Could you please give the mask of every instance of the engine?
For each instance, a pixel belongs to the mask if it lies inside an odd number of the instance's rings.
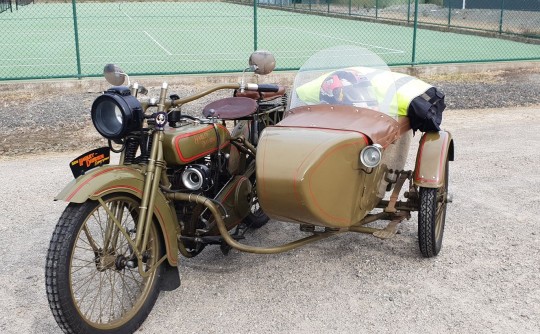
[[[208,190],[211,186],[211,173],[209,168],[205,165],[189,165],[182,171],[180,177],[182,185],[188,190],[192,191],[196,191],[200,190],[204,191]]]

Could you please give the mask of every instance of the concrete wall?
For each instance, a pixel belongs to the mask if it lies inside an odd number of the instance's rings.
[[[481,8],[482,9],[501,9],[502,5],[505,10],[513,10],[536,11],[540,11],[540,0],[474,0],[466,0],[466,8],[469,9]],[[462,8],[463,0],[444,0],[444,5],[446,8],[449,4],[454,8]]]

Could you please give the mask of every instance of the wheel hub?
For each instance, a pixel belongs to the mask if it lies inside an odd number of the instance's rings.
[[[96,265],[98,271],[104,271],[113,267],[113,266],[116,262],[117,258],[115,255],[111,254],[107,254],[100,256],[98,260]]]

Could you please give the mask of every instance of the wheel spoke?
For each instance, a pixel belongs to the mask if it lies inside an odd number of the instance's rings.
[[[48,299],[52,310],[59,310],[53,313],[56,320],[69,332],[77,332],[81,323],[92,332],[125,332],[139,326],[158,295],[160,266],[141,277],[139,270],[146,271],[162,257],[162,250],[156,224],[150,225],[146,249],[136,250],[132,248],[140,207],[140,200],[124,194],[113,194],[101,198],[97,201],[90,200],[81,204],[69,204],[56,227],[47,256],[46,279]],[[133,256],[143,251],[148,260],[144,262],[139,258]],[[127,267],[127,262],[134,260],[138,265],[134,268]]]

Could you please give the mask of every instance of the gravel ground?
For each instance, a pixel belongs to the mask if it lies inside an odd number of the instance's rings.
[[[399,226],[401,233],[392,239],[384,241],[371,236],[351,233],[338,236],[283,254],[271,255],[253,255],[233,251],[225,258],[217,248],[208,248],[198,257],[182,260],[180,266],[182,286],[175,291],[162,293],[149,317],[138,333],[184,332],[189,333],[374,333],[537,333],[540,326],[540,235],[538,229],[540,206],[538,166],[540,162],[540,106],[530,108],[448,111],[443,125],[453,133],[456,143],[456,161],[451,164],[450,185],[455,200],[448,208],[443,250],[435,259],[422,259],[417,246],[415,217]],[[60,333],[49,310],[44,290],[44,262],[50,236],[65,204],[51,200],[70,179],[67,163],[77,152],[37,155],[0,161],[4,200],[0,201],[0,247],[5,257],[0,279],[0,332],[8,334],[35,333]],[[271,221],[267,226],[248,235],[247,243],[255,244],[275,244],[300,236],[296,226]],[[410,159],[415,155],[412,147]]]
[[[0,89],[0,156],[16,156],[27,153],[60,152],[68,150],[81,150],[93,148],[104,142],[92,126],[89,112],[92,102],[107,87],[103,79],[86,81],[81,85],[70,86],[49,84],[37,85],[32,84],[0,85],[7,89]],[[420,75],[420,78],[440,88],[446,95],[447,109],[458,109],[509,107],[540,105],[540,62],[536,65],[526,69],[497,70],[480,73],[471,73]],[[202,89],[185,80],[176,81],[172,78],[167,78],[172,91],[176,92],[181,96],[187,96]],[[216,93],[196,103],[186,105],[184,111],[190,114],[199,114],[203,105],[228,93]],[[141,82],[148,85],[150,96],[158,96],[159,82],[142,77]],[[274,81],[290,87],[292,76],[276,76]],[[211,81],[201,86],[208,87],[215,84]]]
[[[274,255],[253,255],[233,251],[225,258],[217,248],[208,248],[194,259],[182,259],[180,267],[182,286],[175,291],[163,293],[139,333],[185,332],[190,333],[394,333],[398,332],[415,333],[537,333],[540,326],[540,235],[538,229],[540,210],[540,173],[540,108],[538,67],[529,71],[497,72],[480,75],[438,76],[429,81],[445,90],[449,107],[444,115],[443,127],[453,133],[456,143],[456,161],[451,164],[450,187],[455,199],[448,209],[443,250],[435,259],[421,259],[417,246],[415,217],[400,226],[400,234],[386,242],[371,236],[351,233],[337,236],[287,253]],[[83,151],[80,142],[98,140],[89,128],[88,109],[98,90],[35,91],[21,99],[20,91],[2,89],[0,108],[0,176],[5,197],[0,202],[0,248],[6,256],[0,279],[0,333],[61,333],[48,309],[44,286],[44,262],[50,236],[65,204],[51,200],[71,178],[67,163]],[[276,244],[302,236],[297,226],[271,221],[266,227],[250,233],[247,242],[254,244]],[[409,153],[409,167],[414,162],[415,143]],[[483,109],[490,106],[502,108]]]

